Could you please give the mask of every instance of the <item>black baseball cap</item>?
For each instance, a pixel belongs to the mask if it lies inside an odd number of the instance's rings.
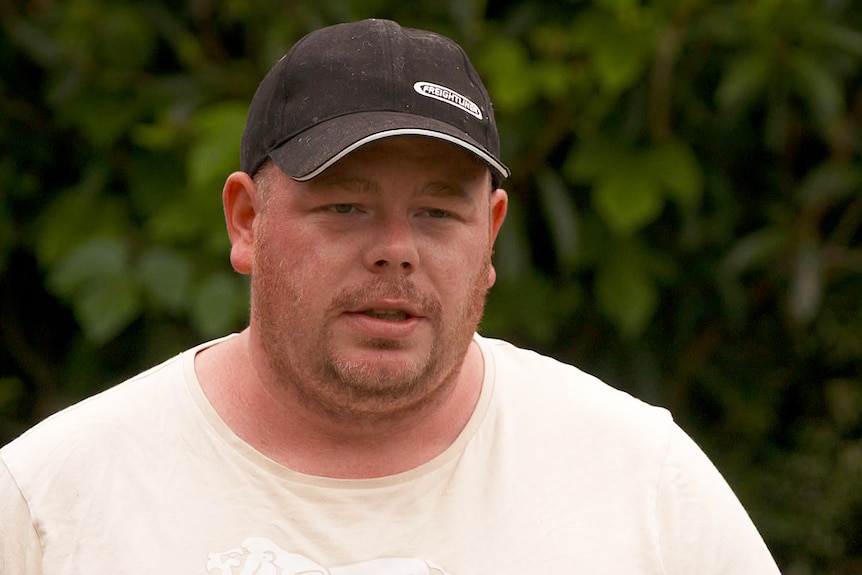
[[[284,173],[300,182],[311,179],[360,146],[379,139],[401,135],[419,135],[447,141],[468,150],[488,165],[496,184],[509,176],[509,170],[500,160],[499,137],[488,93],[465,52],[456,42],[436,33],[403,27],[390,20],[371,19],[322,28],[303,37],[273,67],[262,81],[251,102],[241,146],[241,170],[253,175],[269,157]]]

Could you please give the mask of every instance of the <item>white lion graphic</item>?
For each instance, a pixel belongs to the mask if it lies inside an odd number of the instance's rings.
[[[338,567],[326,568],[299,554],[288,552],[266,538],[258,537],[249,537],[239,547],[222,552],[213,552],[208,555],[207,572],[214,575],[449,575],[442,568],[425,560],[409,558],[380,558]]]

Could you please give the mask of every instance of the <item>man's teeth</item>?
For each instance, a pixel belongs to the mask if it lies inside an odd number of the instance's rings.
[[[394,321],[403,321],[409,318],[408,313],[396,310],[370,310],[364,313],[370,316],[379,319]]]

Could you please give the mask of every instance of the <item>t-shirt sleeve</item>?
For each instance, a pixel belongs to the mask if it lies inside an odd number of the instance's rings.
[[[0,456],[0,519],[0,574],[37,575],[42,573],[41,543],[31,515],[29,506],[10,471]]]
[[[779,570],[767,547],[747,513],[723,477],[695,442],[677,426],[673,425],[658,490],[657,513],[659,536],[665,570],[669,575],[698,574],[748,575],[753,574],[765,575],[778,574]]]

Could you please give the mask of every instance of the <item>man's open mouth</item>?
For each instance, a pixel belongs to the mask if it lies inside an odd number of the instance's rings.
[[[405,321],[413,316],[405,312],[397,310],[381,310],[373,309],[371,310],[367,310],[363,312],[364,314],[374,318],[390,321]]]

